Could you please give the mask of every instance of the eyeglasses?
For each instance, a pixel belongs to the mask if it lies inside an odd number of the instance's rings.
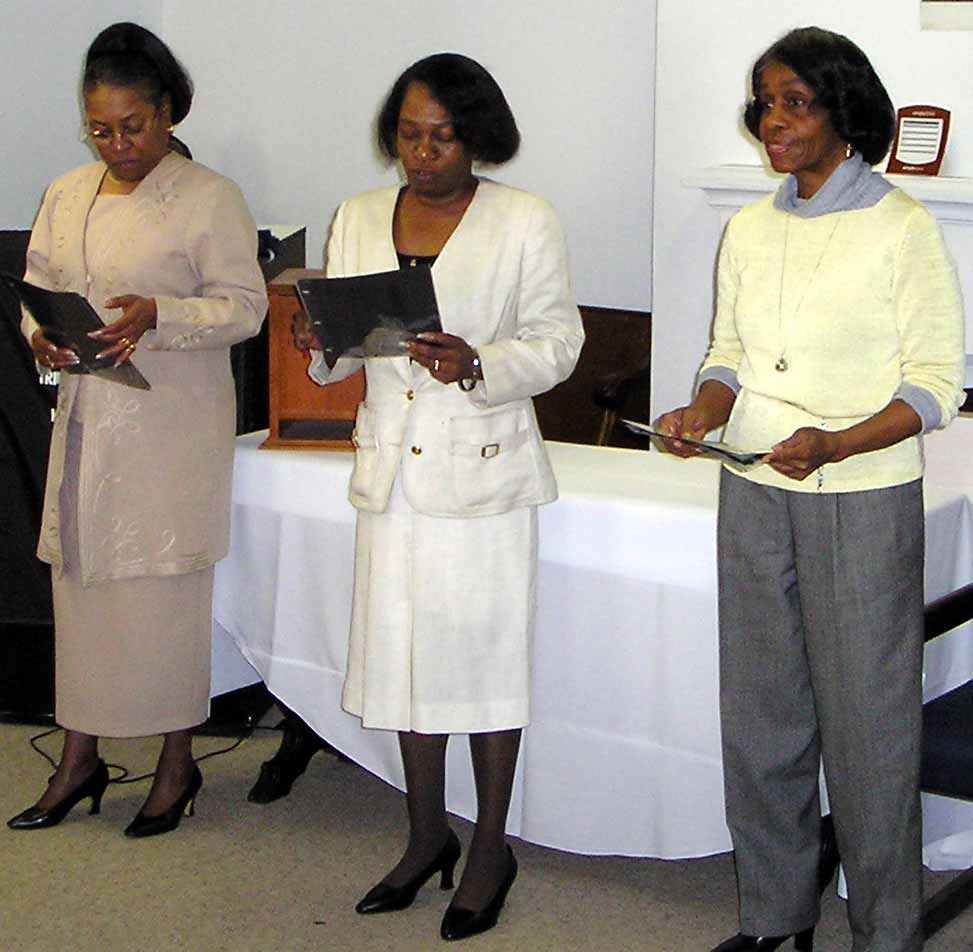
[[[152,117],[136,125],[124,124],[117,129],[112,129],[100,126],[92,128],[86,124],[82,126],[80,137],[81,141],[89,141],[98,147],[106,147],[114,143],[117,137],[119,145],[132,145],[154,125],[159,113],[157,110]]]

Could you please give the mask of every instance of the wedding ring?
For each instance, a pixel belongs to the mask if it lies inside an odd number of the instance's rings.
[[[438,358],[434,360],[433,369],[434,373],[438,373],[440,369],[440,361]]]

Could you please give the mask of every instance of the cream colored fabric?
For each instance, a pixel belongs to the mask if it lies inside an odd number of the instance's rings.
[[[105,168],[100,162],[71,172],[50,185],[34,227],[28,252],[27,279],[42,286],[84,294],[107,323],[121,314],[103,307],[109,297],[130,293],[157,298],[159,326],[140,339],[134,362],[153,385],[148,393],[86,376],[62,374],[53,434],[39,556],[54,565],[54,602],[56,625],[56,715],[61,726],[97,735],[132,736],[183,729],[202,722],[208,711],[213,563],[227,552],[235,412],[228,346],[257,332],[266,310],[265,288],[256,260],[256,230],[236,185],[205,168],[170,154],[126,198],[98,201],[93,228],[89,217]],[[28,338],[37,324],[26,314],[22,326]]]
[[[962,303],[957,278],[937,223],[920,204],[897,188],[871,208],[801,219],[774,208],[772,195],[742,210],[729,222],[721,247],[718,270],[718,298],[712,345],[702,368],[726,367],[736,372],[741,387],[723,438],[735,446],[756,451],[767,450],[802,426],[834,430],[850,427],[883,409],[904,383],[931,393],[939,407],[943,427],[954,417],[963,399],[964,348]],[[750,480],[798,492],[843,492],[887,487],[911,481],[923,473],[921,437],[912,437],[889,447],[826,465],[805,482],[790,480],[764,465],[745,474]],[[782,354],[788,366],[783,373],[774,368]]]
[[[131,578],[84,585],[79,572],[77,525],[76,521],[78,476],[84,438],[82,425],[72,422],[68,428],[64,481],[61,487],[61,503],[64,561],[62,571],[52,580],[56,623],[55,678],[56,721],[62,727],[98,736],[129,737],[169,732],[196,726],[208,717],[212,619],[213,566],[176,576]]]
[[[121,314],[103,307],[107,298],[128,293],[156,297],[159,327],[143,335],[133,361],[152,384],[146,393],[86,376],[62,374],[52,442],[39,557],[59,569],[62,563],[59,498],[64,462],[65,429],[81,393],[86,425],[80,462],[79,511],[80,576],[82,583],[154,575],[172,575],[204,569],[226,554],[236,404],[227,348],[257,332],[266,312],[266,290],[256,259],[256,228],[237,187],[225,177],[171,153],[123,201],[92,252],[85,243],[88,216],[106,167],[101,163],[89,164],[58,179],[49,187],[33,229],[27,257],[27,280],[51,289],[76,291],[86,296],[107,324]],[[37,325],[25,314],[23,329],[28,339]]]
[[[580,316],[571,291],[564,238],[551,206],[534,195],[482,179],[470,205],[435,262],[432,274],[443,330],[462,337],[479,352],[484,379],[470,394],[438,382],[420,367],[414,368],[407,357],[369,359],[366,363],[367,393],[356,423],[356,465],[350,488],[351,502],[361,510],[382,512],[397,473],[406,497],[417,511],[441,517],[495,514],[556,499],[556,486],[529,397],[549,390],[572,373],[584,339]],[[396,270],[398,263],[392,237],[392,221],[399,189],[392,187],[360,195],[338,208],[328,245],[327,274],[336,277]],[[337,381],[361,366],[361,361],[343,358],[330,373],[318,354],[309,371],[318,382]]]
[[[501,730],[525,726],[529,719],[529,647],[536,607],[537,519],[535,506],[500,514],[463,520],[422,515],[411,508],[396,482],[385,513],[359,512],[356,533],[355,578],[351,635],[341,707],[362,718],[363,727],[442,733]]]
[[[542,199],[481,179],[471,204],[431,269],[443,330],[463,337],[480,352],[484,378],[470,394],[440,383],[407,356],[366,360],[367,393],[356,422],[356,461],[350,484],[350,500],[359,509],[352,630],[343,707],[362,717],[365,726],[436,733],[489,731],[524,726],[529,718],[529,653],[534,622],[537,561],[536,504],[554,500],[557,488],[530,399],[570,375],[584,339],[579,314],[571,293],[564,240],[552,210]],[[397,187],[361,195],[339,208],[328,245],[328,274],[338,276],[394,270],[399,267],[391,234]],[[335,369],[334,378],[354,369],[355,361],[343,360]],[[311,376],[326,380],[326,366],[317,360]]]

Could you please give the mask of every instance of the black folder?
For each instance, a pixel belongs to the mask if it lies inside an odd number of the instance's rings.
[[[430,268],[424,266],[355,277],[301,279],[296,282],[299,298],[330,365],[342,356],[395,356],[407,353],[405,344],[420,332],[442,330]]]
[[[87,333],[105,326],[87,300],[79,294],[72,292],[56,292],[41,288],[7,273],[0,272],[0,281],[16,295],[41,327],[46,337],[59,347],[69,348],[78,355],[79,364],[63,368],[61,372],[80,374],[91,374],[110,381],[145,390],[151,389],[149,383],[130,360],[113,367],[114,357],[98,358],[97,354],[110,345],[105,341],[89,337]]]

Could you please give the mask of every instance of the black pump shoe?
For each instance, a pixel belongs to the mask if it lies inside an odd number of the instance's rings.
[[[100,813],[101,801],[109,782],[107,765],[100,759],[90,775],[69,794],[54,806],[44,810],[34,806],[30,807],[14,817],[7,822],[8,827],[15,830],[32,830],[48,828],[58,825],[76,805],[87,797],[91,798],[91,816]]]
[[[777,949],[790,939],[792,935],[778,936],[751,936],[740,933],[725,941],[713,949],[712,952],[766,952]],[[814,926],[799,933],[793,935],[795,952],[813,952],[813,942]]]
[[[443,939],[449,941],[459,940],[491,930],[496,924],[508,893],[517,875],[518,867],[513,851],[508,844],[508,870],[492,900],[481,910],[477,911],[465,909],[451,904],[447,909],[442,921],[440,933]]]
[[[441,875],[440,888],[444,890],[452,889],[454,871],[461,852],[461,846],[455,833],[450,829],[445,844],[434,860],[403,886],[392,886],[382,882],[371,888],[355,907],[357,913],[366,915],[403,910],[412,904],[420,888],[439,871]]]
[[[183,815],[193,816],[195,799],[202,785],[202,776],[198,766],[194,766],[193,773],[187,787],[171,806],[161,814],[154,816],[146,816],[140,811],[126,828],[124,832],[127,837],[141,838],[158,835],[169,832],[177,828]]]
[[[247,795],[248,802],[267,804],[288,795],[296,779],[304,773],[312,757],[320,750],[334,750],[296,715],[289,715],[282,723],[282,737],[280,747],[273,757],[261,765],[259,777]]]

